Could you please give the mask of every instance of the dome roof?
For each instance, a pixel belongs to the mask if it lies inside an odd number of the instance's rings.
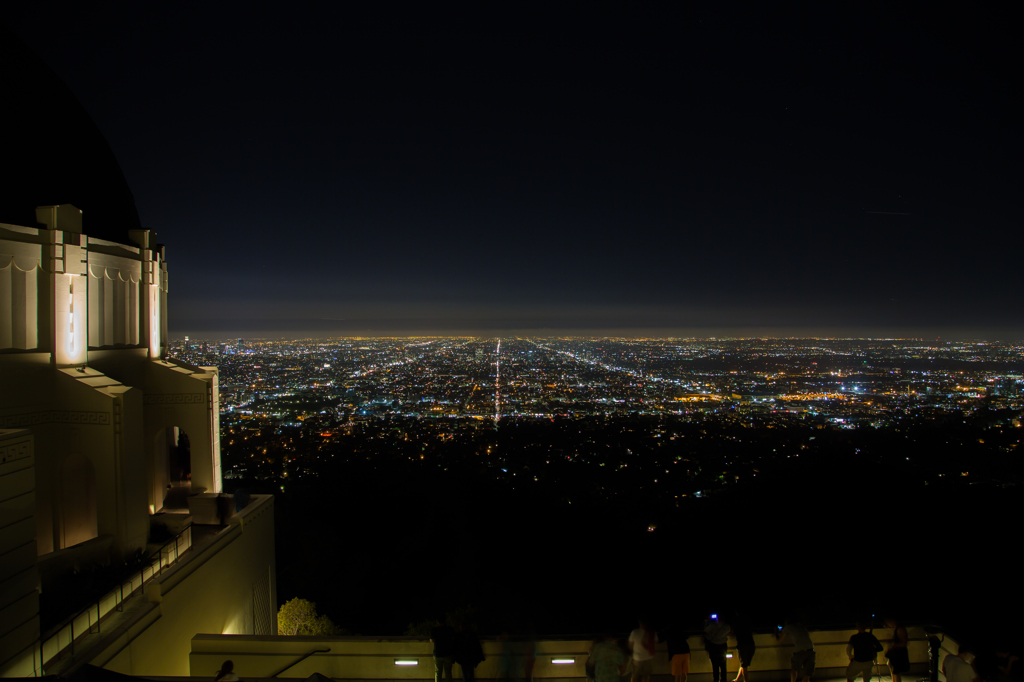
[[[4,130],[0,158],[0,222],[31,226],[36,225],[35,208],[42,205],[72,204],[83,210],[83,230],[87,235],[124,242],[127,238],[127,230],[140,228],[140,222],[134,199],[121,169],[108,143],[77,98],[55,73],[18,38],[6,31],[0,31],[0,98],[3,102]]]

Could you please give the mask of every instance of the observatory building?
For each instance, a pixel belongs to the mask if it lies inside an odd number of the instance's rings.
[[[125,244],[96,238],[83,233],[83,213],[71,204],[37,208],[37,226],[0,224],[0,586],[2,598],[0,660],[4,675],[34,676],[86,661],[131,674],[188,674],[189,641],[197,632],[274,634],[273,498],[234,499],[221,494],[217,368],[188,366],[165,359],[167,274],[163,248],[153,243],[151,230],[131,230]]]
[[[272,496],[222,495],[219,441],[218,375],[216,368],[190,366],[166,359],[168,277],[164,247],[154,242],[155,232],[140,227],[134,201],[107,143],[69,90],[17,40],[0,35],[0,57],[6,66],[0,84],[12,117],[3,166],[4,191],[0,199],[0,677],[65,673],[86,662],[129,674],[188,675],[190,642],[197,633],[274,634],[276,597]]]

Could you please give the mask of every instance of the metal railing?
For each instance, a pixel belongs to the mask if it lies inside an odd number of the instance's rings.
[[[161,575],[164,570],[172,565],[192,547],[192,524],[189,524],[177,535],[148,557],[143,567],[121,582],[95,602],[50,630],[51,634],[40,639],[37,676],[44,674],[46,667],[67,655],[74,655],[75,643],[90,634],[99,634],[102,621],[115,612],[122,612],[124,602],[135,594],[143,591],[146,584]]]
[[[306,659],[318,653],[331,653],[331,648],[316,648],[304,654],[299,658],[273,673],[270,677],[275,678]]]

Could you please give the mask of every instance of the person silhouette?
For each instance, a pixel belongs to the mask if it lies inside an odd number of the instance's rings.
[[[901,676],[910,671],[910,662],[907,646],[909,639],[906,629],[895,618],[886,618],[885,627],[893,629],[893,638],[885,654],[892,678],[892,682],[901,682]]]
[[[646,618],[640,618],[638,623],[639,627],[631,632],[628,642],[629,647],[632,653],[633,672],[631,678],[632,682],[648,682],[652,671],[658,640],[657,634]]]
[[[473,682],[475,678],[475,667],[485,659],[480,640],[473,629],[465,623],[460,623],[455,638],[455,662],[459,664],[462,672],[463,682]]]
[[[756,649],[753,634],[752,626],[749,617],[744,613],[735,609],[731,621],[732,633],[736,639],[738,652],[740,659],[740,666],[733,682],[747,682],[747,673],[751,666],[754,653]]]
[[[877,654],[883,650],[882,645],[874,635],[867,630],[867,625],[863,620],[856,623],[857,633],[851,636],[847,648],[847,654],[850,662],[848,666],[846,674],[848,682],[854,682],[856,677],[861,676],[864,682],[871,682],[872,672],[877,658]]]
[[[238,682],[239,678],[233,671],[233,660],[225,660],[214,678],[214,682]]]
[[[443,674],[445,679],[452,680],[452,668],[455,661],[455,631],[440,619],[436,617],[434,625],[431,630],[430,640],[433,645],[433,656],[435,671],[435,682],[440,682]]]
[[[712,670],[712,682],[726,682],[728,639],[731,630],[729,625],[717,613],[713,613],[704,621],[704,633],[705,647],[711,662]]]

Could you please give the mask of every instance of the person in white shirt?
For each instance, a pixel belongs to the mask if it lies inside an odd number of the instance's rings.
[[[980,682],[980,677],[973,665],[975,656],[971,647],[964,645],[960,645],[956,655],[951,654],[947,655],[943,661],[942,668],[947,682]]]
[[[630,635],[628,641],[629,648],[632,653],[633,672],[631,678],[632,682],[648,682],[653,668],[653,662],[656,652],[656,646],[659,640],[657,634],[645,619],[640,619],[638,628],[633,630]]]
[[[790,678],[791,682],[803,681],[801,682],[810,682],[815,667],[816,655],[813,646],[813,642],[806,627],[801,623],[787,619],[784,626],[776,635],[777,640],[781,641],[788,638],[793,643],[794,649],[791,659],[791,667]]]

